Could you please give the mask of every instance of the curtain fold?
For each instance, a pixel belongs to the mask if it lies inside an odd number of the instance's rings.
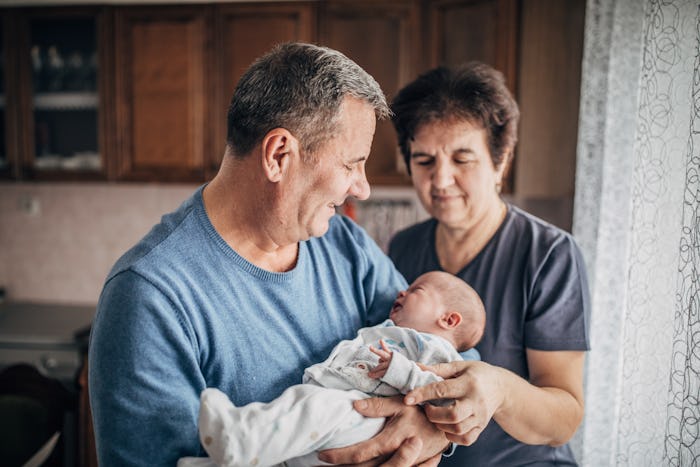
[[[592,348],[586,366],[586,417],[573,446],[582,465],[627,465],[632,466],[697,465],[700,460],[700,241],[700,4],[695,0],[589,0],[587,4],[574,218],[574,232],[584,252],[591,280],[593,310],[592,321]]]

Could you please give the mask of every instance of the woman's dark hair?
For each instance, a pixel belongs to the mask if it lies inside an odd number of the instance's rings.
[[[508,159],[517,141],[517,128],[519,117],[518,106],[505,83],[502,73],[481,62],[470,62],[455,68],[439,67],[426,72],[400,90],[392,102],[391,109],[393,113],[392,120],[398,136],[399,147],[410,174],[410,142],[414,140],[416,133],[424,124],[454,119],[467,121],[486,130],[489,150],[494,166],[498,167]]]

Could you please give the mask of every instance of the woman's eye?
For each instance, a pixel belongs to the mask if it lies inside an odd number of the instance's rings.
[[[459,159],[455,159],[455,163],[460,164],[460,165],[474,163],[476,160],[472,158],[457,158]]]
[[[432,164],[433,163],[433,159],[414,159],[415,164],[421,166],[428,166]]]

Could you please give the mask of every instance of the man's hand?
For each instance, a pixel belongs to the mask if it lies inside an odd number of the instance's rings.
[[[375,398],[359,400],[354,403],[354,407],[360,414],[371,418],[386,417],[387,421],[381,432],[371,439],[351,446],[323,451],[319,455],[320,460],[333,464],[359,465],[363,466],[408,467],[419,464],[427,466],[436,466],[441,454],[449,444],[444,434],[431,423],[419,407],[409,407],[403,404],[401,395],[390,398]]]
[[[377,366],[367,373],[369,377],[377,379],[381,379],[386,373],[390,365],[393,356],[393,352],[387,346],[383,339],[380,339],[380,349],[378,349],[373,346],[369,346],[370,351],[377,355],[379,358],[379,362]]]

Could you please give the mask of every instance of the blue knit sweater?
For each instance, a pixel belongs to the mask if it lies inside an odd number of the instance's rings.
[[[201,188],[176,211],[163,217],[160,223],[118,261],[106,279],[93,326],[89,354],[89,383],[99,461],[101,467],[139,465],[173,467],[179,457],[203,455],[197,433],[199,394],[205,387],[215,387],[228,394],[236,405],[272,400],[289,386],[301,382],[304,367],[325,359],[335,344],[342,339],[351,339],[360,327],[377,324],[386,318],[397,291],[406,288],[405,280],[367,234],[347,218],[335,216],[326,235],[300,243],[297,267],[286,273],[272,273],[256,267],[234,252],[215,231],[204,210]]]

